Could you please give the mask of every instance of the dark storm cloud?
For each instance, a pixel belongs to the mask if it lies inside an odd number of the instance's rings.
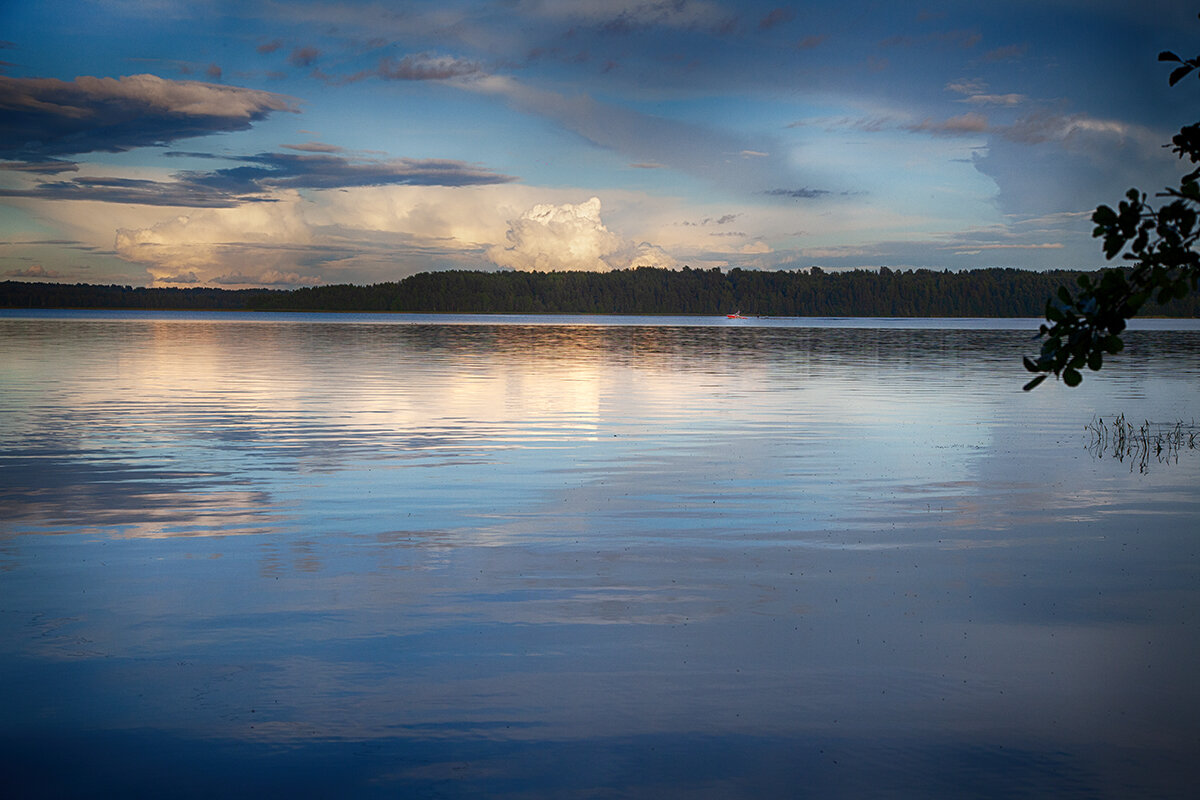
[[[282,153],[263,153],[258,155],[231,158],[246,165],[209,171],[184,171],[174,174],[172,182],[114,178],[78,178],[68,181],[45,182],[27,189],[0,189],[0,197],[21,197],[48,200],[79,200],[133,204],[206,208],[232,207],[250,202],[271,202],[270,191],[293,189],[327,189],[386,185],[453,186],[484,185],[511,182],[515,179],[466,162],[437,159],[400,159],[360,161],[327,154],[305,155]],[[187,153],[191,157],[212,157],[205,154]]]
[[[146,146],[160,145],[181,139],[247,129],[274,111],[296,111],[292,100],[270,92],[191,81],[174,81],[151,75],[135,75],[115,79],[83,76],[68,82],[51,78],[16,78],[0,76],[0,158],[33,162],[51,156],[80,154],[92,152],[120,152]]]

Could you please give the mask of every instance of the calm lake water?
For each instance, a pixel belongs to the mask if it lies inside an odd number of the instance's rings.
[[[1200,449],[1117,455],[1084,428],[1094,421],[1200,422],[1200,324],[1146,323],[1129,335],[1127,352],[1072,391],[1053,383],[1023,394],[1033,320],[831,320],[0,312],[0,761],[8,796],[761,797],[1192,797],[1200,774]]]

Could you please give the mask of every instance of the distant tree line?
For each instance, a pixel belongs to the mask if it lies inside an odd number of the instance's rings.
[[[214,288],[151,288],[114,285],[73,284],[7,281],[0,283],[0,308],[94,308],[180,310],[247,310],[251,308],[250,298],[269,293],[262,289],[230,290]]]
[[[11,282],[0,283],[0,306],[14,308],[125,308],[302,311],[380,311],[405,312],[671,314],[713,315],[739,311],[746,315],[779,316],[979,317],[1040,317],[1045,309],[1045,299],[1064,283],[1090,273],[1062,270],[1043,272],[1005,268],[952,272],[929,270],[857,270],[832,273],[816,267],[800,271],[637,268],[604,273],[586,272],[442,271],[422,273],[398,281],[365,286],[346,284],[282,290],[163,289]],[[1200,295],[1178,298],[1159,310],[1168,317],[1200,317]]]

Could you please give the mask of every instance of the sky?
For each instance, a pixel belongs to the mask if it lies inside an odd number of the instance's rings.
[[[1089,219],[1098,203],[1115,204],[1132,185],[1153,194],[1186,171],[1165,145],[1181,126],[1195,122],[1200,83],[1193,77],[1171,89],[1161,49],[1192,57],[1200,37],[1199,7],[1176,0],[1012,0],[933,2],[667,0],[327,1],[237,0],[0,0],[0,279],[230,288],[379,283],[437,269],[605,270],[644,266],[742,269],[1095,268],[1106,264]]]

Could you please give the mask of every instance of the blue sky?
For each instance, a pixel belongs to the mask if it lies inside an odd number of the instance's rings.
[[[1153,192],[1177,179],[1182,167],[1162,146],[1181,125],[1196,121],[1197,81],[1169,89],[1160,49],[1191,55],[1200,35],[1199,9],[1180,2],[1079,1],[734,3],[727,0],[502,0],[498,2],[185,2],[181,0],[46,0],[0,6],[0,279],[228,287],[374,283],[432,269],[610,269],[641,265],[766,269],[851,268],[1097,267],[1105,263],[1088,220],[1097,203],[1115,203],[1131,185]]]

